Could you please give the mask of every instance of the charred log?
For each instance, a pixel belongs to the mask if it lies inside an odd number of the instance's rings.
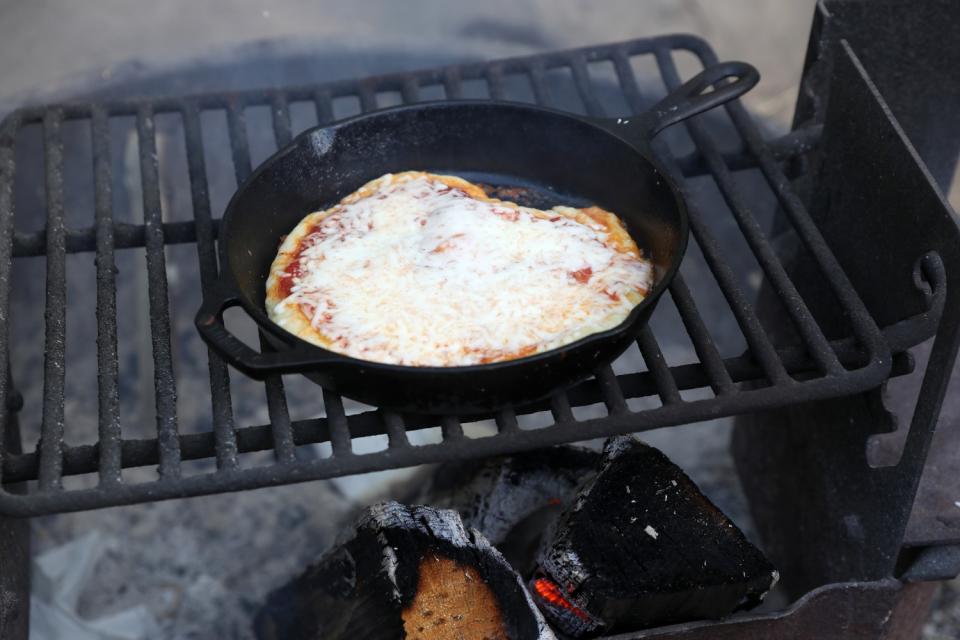
[[[572,502],[580,485],[597,470],[600,459],[599,452],[579,447],[559,446],[490,459],[477,463],[460,462],[441,465],[417,497],[417,502],[454,510],[460,513],[465,526],[477,530],[501,551],[510,563],[521,575],[529,576],[535,566],[536,552],[548,527]]]
[[[410,640],[545,640],[554,638],[519,578],[497,550],[477,532],[466,530],[456,512],[425,507],[408,507],[392,502],[373,506],[362,515],[350,535],[293,582],[271,594],[254,625],[260,640],[363,640],[403,638]]]
[[[758,604],[777,579],[777,572],[756,547],[703,495],[687,475],[658,450],[627,436],[607,441],[599,473],[585,484],[574,504],[557,519],[538,558],[538,571],[530,583],[534,599],[557,630],[578,638],[614,631],[629,630],[695,619],[716,618]]]

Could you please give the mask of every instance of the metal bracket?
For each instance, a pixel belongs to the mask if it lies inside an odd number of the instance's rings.
[[[896,466],[871,469],[866,456],[866,441],[872,434],[897,430],[894,418],[883,406],[880,388],[848,399],[823,402],[739,419],[732,444],[738,468],[758,526],[791,594],[798,594],[822,584],[844,580],[874,580],[893,575],[960,339],[960,234],[941,192],[848,41],[840,40],[833,54],[829,84],[830,100],[822,112],[824,130],[814,179],[811,212],[866,304],[882,326],[890,325],[930,304],[934,282],[922,283],[915,275],[917,257],[936,255],[923,271],[932,282],[944,275],[945,298],[940,301],[944,310],[922,382],[902,456]],[[802,293],[819,310],[829,310],[829,298],[810,285]],[[802,276],[810,267],[796,260],[791,265],[794,281],[814,284],[816,279]],[[770,320],[778,313],[763,291],[759,307]],[[833,322],[842,327],[843,318],[835,317]]]

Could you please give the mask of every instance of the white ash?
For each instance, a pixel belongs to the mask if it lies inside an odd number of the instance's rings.
[[[143,636],[146,640],[161,639],[254,638],[251,620],[269,592],[301,572],[334,538],[342,524],[347,505],[324,482],[278,488],[42,518],[34,522],[34,553],[38,555],[92,531],[116,541],[107,548],[78,592],[77,613],[90,620],[146,605],[158,627]]]
[[[344,542],[354,537],[357,531],[368,528],[379,532],[386,527],[395,527],[408,530],[418,529],[430,535],[441,538],[457,547],[466,547],[474,542],[455,511],[424,506],[415,506],[407,507],[396,502],[383,502],[371,506],[363,511],[357,520],[355,530],[347,531]],[[485,543],[487,539],[480,537],[481,541]]]
[[[387,576],[391,585],[393,585],[393,596],[398,602],[401,596],[397,585],[396,572],[398,564],[398,560],[395,549],[388,542],[385,535],[381,532],[378,536],[378,540],[382,543],[382,552],[383,556],[381,568]]]

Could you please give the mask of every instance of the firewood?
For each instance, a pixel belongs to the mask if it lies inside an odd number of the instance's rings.
[[[420,506],[408,507],[391,501],[371,507],[361,516],[351,534],[292,583],[272,593],[254,624],[260,640],[367,640],[401,638],[411,640],[554,640],[553,635],[520,579],[498,551],[476,531],[465,529],[457,512]]]
[[[598,451],[572,446],[558,446],[473,462],[459,462],[440,465],[416,497],[416,502],[455,510],[460,514],[465,526],[477,530],[501,551],[513,567],[523,576],[528,577],[535,566],[536,552],[548,527],[573,500],[581,483],[596,472],[600,459]]]
[[[689,478],[660,451],[628,436],[607,441],[598,475],[585,483],[573,505],[556,520],[538,557],[538,569],[529,584],[535,600],[556,630],[577,638],[697,619],[718,618],[758,603],[777,580],[778,574],[758,549],[699,490]]]

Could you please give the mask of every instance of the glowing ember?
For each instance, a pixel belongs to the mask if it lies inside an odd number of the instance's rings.
[[[550,604],[556,606],[560,607],[572,613],[583,620],[591,621],[591,616],[586,612],[574,605],[563,596],[561,590],[556,584],[549,580],[544,578],[539,578],[534,581],[534,588],[538,595]]]

